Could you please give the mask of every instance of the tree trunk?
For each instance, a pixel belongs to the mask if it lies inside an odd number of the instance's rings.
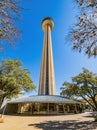
[[[94,106],[92,103],[82,96],[81,96],[93,109],[97,111],[97,108],[94,103]],[[92,101],[94,100],[92,99],[91,97]]]
[[[97,100],[96,102],[95,98],[92,98],[93,104],[95,105],[95,109],[97,112]]]
[[[0,101],[0,109],[1,107],[1,106],[5,97],[7,96],[3,95],[2,94]]]

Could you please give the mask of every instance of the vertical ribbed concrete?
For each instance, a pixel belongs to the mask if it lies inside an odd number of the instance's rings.
[[[52,18],[45,18],[42,22],[42,28],[44,32],[44,43],[43,47],[42,60],[41,66],[40,77],[39,86],[38,95],[54,95],[56,94],[55,90],[55,86],[54,71],[53,59],[52,48],[52,43],[51,36],[51,32],[54,26],[54,24],[52,20],[50,19]]]

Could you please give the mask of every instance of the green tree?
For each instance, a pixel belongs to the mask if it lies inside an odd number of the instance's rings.
[[[32,80],[31,79],[29,75],[28,69],[22,68],[22,64],[19,60],[15,59],[16,60],[6,60],[2,61],[1,65],[0,66],[0,90],[4,91],[5,93],[4,95],[9,98],[13,97],[17,97],[18,95],[22,90],[26,91],[30,91],[34,89],[35,89],[35,85],[34,85]]]
[[[72,43],[72,45],[73,49],[78,51],[80,52],[84,51],[88,56],[89,57],[93,56],[97,56],[97,0],[74,0],[76,4],[78,7],[80,13],[76,23],[71,30],[69,34],[69,39]]]
[[[60,89],[62,90],[60,94],[63,95],[64,95],[69,98],[80,97],[81,97],[90,105],[97,111],[97,96],[96,98],[97,94],[97,75],[84,68],[83,67],[83,72],[79,74],[76,76],[72,77],[72,83],[66,82],[63,83],[63,86],[65,86]]]

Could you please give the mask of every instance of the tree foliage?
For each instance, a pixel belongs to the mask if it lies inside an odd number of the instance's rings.
[[[74,49],[80,52],[84,51],[88,56],[89,57],[93,56],[97,56],[97,0],[75,0],[76,4],[78,7],[80,11],[80,14],[76,24],[75,24],[73,28],[70,32],[69,38],[70,40],[73,44],[72,43],[73,49]]]
[[[72,83],[66,82],[64,82],[63,86],[65,86],[60,89],[62,89],[61,94],[62,95],[64,95],[69,98],[73,97],[74,99],[75,95],[77,97],[81,97],[87,102],[96,110],[97,110],[97,74],[95,74],[84,68],[83,67],[83,72],[79,74],[76,76],[72,77]]]
[[[13,46],[18,36],[20,35],[20,31],[17,26],[17,21],[18,21],[20,17],[19,16],[21,12],[22,9],[19,5],[20,0],[0,0],[0,50],[3,49],[4,45],[3,47],[4,41],[6,41]]]
[[[2,61],[2,64],[0,66],[0,90],[4,91],[5,92],[5,96],[11,98],[9,97],[14,97],[18,95],[22,90],[26,91],[30,91],[34,89],[35,89],[35,87],[32,80],[31,79],[29,75],[28,69],[22,68],[22,64],[19,60],[15,59],[16,60],[6,60]]]

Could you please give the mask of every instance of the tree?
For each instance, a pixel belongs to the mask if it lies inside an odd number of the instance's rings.
[[[78,7],[80,11],[80,14],[78,19],[76,23],[73,28],[74,29],[71,29],[69,36],[69,40],[73,43],[72,45],[74,50],[76,50],[80,52],[84,51],[88,56],[89,57],[93,56],[97,56],[97,0],[75,0],[76,4]]]
[[[35,89],[35,87],[32,80],[31,79],[29,75],[28,69],[22,68],[22,64],[19,60],[15,59],[16,60],[6,60],[2,61],[2,64],[0,66],[0,89],[5,92],[4,96],[9,98],[18,96],[18,95],[22,90],[26,91],[30,91],[34,89]]]
[[[16,40],[20,34],[20,31],[17,26],[17,21],[18,21],[20,17],[19,18],[22,9],[19,5],[20,0],[0,0],[0,50],[3,49],[4,45],[3,47],[4,41],[7,41],[10,45],[14,46],[14,44]]]
[[[64,82],[63,86],[66,86],[60,89],[62,89],[61,94],[62,95],[64,95],[69,98],[73,97],[74,99],[75,95],[77,97],[81,97],[87,102],[88,102],[89,105],[93,107],[93,110],[94,108],[97,112],[97,97],[96,99],[97,93],[97,74],[95,74],[84,68],[83,67],[83,72],[79,74],[76,76],[72,77],[72,83],[66,82]]]

